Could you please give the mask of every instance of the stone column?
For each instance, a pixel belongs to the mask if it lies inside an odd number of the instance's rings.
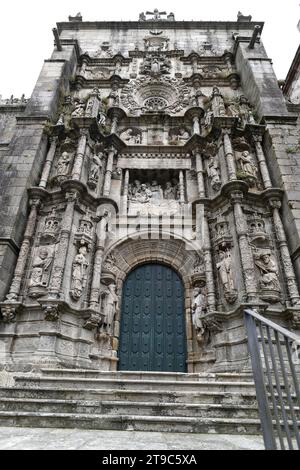
[[[69,245],[73,222],[74,215],[75,205],[78,195],[79,194],[75,191],[66,194],[67,203],[61,226],[62,226],[60,240],[57,252],[54,259],[54,263],[49,288],[49,298],[56,298],[63,297],[62,292],[62,286],[65,268]]]
[[[27,223],[23,241],[21,247],[17,263],[15,270],[13,279],[7,299],[9,301],[13,301],[17,300],[20,293],[22,280],[23,280],[26,266],[30,250],[31,245],[35,232],[37,222],[38,210],[40,203],[40,199],[35,199],[30,201],[31,209]]]
[[[180,199],[180,203],[183,204],[185,203],[185,183],[184,172],[181,170],[179,173],[179,187]]]
[[[264,153],[261,142],[261,136],[254,136],[255,145],[256,149],[256,153],[259,164],[260,170],[264,185],[264,188],[267,189],[272,188],[272,184]]]
[[[199,198],[205,198],[206,196],[205,192],[204,177],[203,160],[202,155],[199,149],[198,148],[193,151],[193,155],[195,156],[196,164],[197,179],[198,183]]]
[[[57,145],[58,138],[59,137],[55,136],[54,137],[50,137],[50,142],[51,144],[44,165],[39,187],[44,188],[46,188],[54,159]]]
[[[211,312],[216,311],[216,301],[215,288],[213,267],[212,254],[211,244],[210,233],[207,214],[204,214],[203,223],[204,224],[203,229],[203,234],[204,238],[203,249],[205,265],[207,286],[207,293],[208,311]]]
[[[103,216],[98,224],[97,231],[97,244],[95,254],[94,265],[93,269],[91,289],[90,299],[90,303],[89,307],[93,310],[98,311],[100,307],[99,299],[100,301],[101,271],[104,251],[106,239],[106,229],[110,215],[110,213],[106,210]]]
[[[281,207],[281,202],[278,200],[271,200],[270,205],[273,210],[273,217],[277,239],[279,243],[279,246],[284,273],[286,278],[289,295],[293,306],[299,305],[300,301],[300,297],[293,265],[291,259],[286,237],[284,228],[279,211]]]
[[[236,191],[231,194],[231,201],[233,205],[234,209],[234,213],[237,236],[238,236],[241,259],[247,297],[248,302],[253,302],[257,301],[257,285],[255,273],[255,268],[252,251],[249,245],[248,240],[248,228],[246,218],[243,211],[241,204],[243,199],[243,193],[239,191]]]
[[[224,153],[227,164],[228,174],[229,181],[233,181],[237,179],[236,170],[235,158],[230,135],[231,131],[228,129],[224,129],[223,131],[223,135]]]
[[[128,197],[129,185],[130,173],[128,169],[125,172],[124,182],[123,199],[123,212],[125,216],[127,214],[128,204]]]
[[[113,147],[112,146],[110,150],[109,148],[108,154],[106,168],[104,180],[103,195],[104,196],[109,197],[111,189],[111,182],[113,169],[114,159],[115,154],[116,156],[117,150]]]
[[[81,129],[80,132],[80,136],[78,144],[77,151],[73,167],[72,175],[72,179],[76,181],[80,181],[83,164],[84,159],[86,150],[88,129]]]

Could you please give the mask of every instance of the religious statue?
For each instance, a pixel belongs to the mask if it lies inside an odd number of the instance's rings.
[[[223,97],[218,87],[214,86],[213,88],[212,97],[212,111],[215,117],[222,116],[220,117],[225,116],[226,112],[225,111],[225,106]]]
[[[161,17],[162,15],[164,16],[168,14],[165,12],[159,12],[159,11],[157,8],[152,12],[147,11],[146,14],[146,15],[150,15],[154,18],[151,18],[151,20],[156,21],[158,21],[162,19]]]
[[[110,284],[108,288],[108,291],[106,297],[105,308],[104,315],[105,313],[105,318],[104,322],[106,326],[107,331],[111,336],[113,333],[113,327],[114,319],[116,314],[118,303],[118,297],[116,291],[116,285],[114,284]]]
[[[63,152],[57,163],[57,172],[56,172],[58,177],[65,177],[68,175],[69,171],[70,164],[72,159],[71,154],[67,152]]]
[[[79,248],[78,254],[77,254],[73,263],[72,272],[71,290],[70,294],[74,300],[79,300],[81,297],[87,281],[87,271],[89,264],[87,257],[87,247],[84,245]]]
[[[111,89],[111,91],[108,97],[109,99],[109,107],[115,107],[119,106],[120,97],[119,94],[119,87],[117,83],[113,83]]]
[[[220,251],[220,255],[219,253],[220,259],[218,263],[217,262],[217,267],[222,284],[225,292],[229,292],[235,290],[234,282],[233,278],[232,263],[231,253],[228,249],[226,252],[222,251]]]
[[[149,189],[148,189],[146,184],[141,184],[140,188],[137,190],[136,190],[135,194],[132,198],[132,201],[142,203],[142,204],[150,202],[150,201],[152,197],[152,191]]]
[[[36,287],[47,287],[49,282],[50,271],[50,267],[52,263],[53,259],[52,255],[46,247],[41,247],[37,256],[33,259],[32,270],[29,283],[29,288]]]
[[[213,190],[215,191],[219,191],[221,184],[220,171],[218,163],[213,157],[211,157],[208,164],[208,170],[207,170],[211,185]]]
[[[280,292],[280,282],[278,276],[279,268],[274,256],[270,250],[262,250],[257,254],[255,256],[255,263],[258,268],[260,272],[261,276],[260,284],[262,289],[267,289],[272,291]]]
[[[167,200],[175,200],[176,198],[176,191],[174,187],[173,187],[171,182],[167,182],[166,185],[166,187],[164,193],[164,198]]]
[[[256,179],[258,170],[254,163],[250,154],[249,151],[245,151],[239,156],[238,160],[240,165],[241,171],[242,171],[251,177]]]
[[[154,201],[158,201],[162,199],[163,199],[163,192],[161,187],[156,180],[153,180],[151,185],[150,189],[152,193],[152,200]]]
[[[207,308],[207,296],[204,288],[196,287],[193,293],[193,301],[192,310],[193,314],[192,317],[193,325],[196,331],[198,341],[202,340],[203,342],[203,337],[205,333],[204,325],[202,319],[205,312]]]
[[[105,155],[101,152],[97,154],[94,154],[92,158],[88,176],[88,183],[87,183],[90,188],[94,189],[96,188],[98,183],[101,170],[103,165],[102,161]]]
[[[83,117],[85,114],[85,103],[82,101],[76,101],[75,104],[75,108],[73,112],[72,113],[72,117]]]

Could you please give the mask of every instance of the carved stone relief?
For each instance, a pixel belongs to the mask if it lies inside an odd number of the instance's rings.
[[[48,246],[42,246],[37,248],[34,253],[33,258],[32,266],[28,285],[29,287],[28,296],[34,298],[38,298],[43,296],[47,294],[47,288],[49,284],[51,272],[51,269],[54,257],[55,247],[50,245]]]
[[[169,144],[172,145],[177,145],[184,144],[190,139],[191,135],[189,129],[188,131],[185,127],[181,127],[179,128],[175,128],[170,130],[169,135]]]
[[[280,301],[280,297],[281,293],[280,283],[278,275],[279,269],[275,256],[271,249],[255,249],[254,252],[254,260],[260,276],[260,295],[261,299],[271,303],[276,303]]]
[[[92,156],[90,160],[90,164],[88,174],[88,181],[87,183],[90,188],[94,190],[96,189],[98,184],[101,172],[102,172],[104,155],[102,152],[97,153],[99,154],[96,153]]]
[[[111,58],[113,55],[110,43],[108,42],[103,42],[97,51],[92,54],[92,57],[95,58],[102,58],[106,59],[107,58]]]
[[[164,75],[170,74],[171,68],[171,60],[163,55],[157,54],[147,54],[140,68],[140,74],[144,75],[148,75],[154,77],[158,77]]]
[[[221,180],[220,169],[218,161],[213,157],[212,157],[208,160],[207,167],[207,172],[210,184],[212,188],[217,193],[220,189],[222,184]]]
[[[129,129],[124,129],[120,134],[120,138],[129,145],[140,145],[142,142],[142,135],[140,130],[135,128],[127,128]]]

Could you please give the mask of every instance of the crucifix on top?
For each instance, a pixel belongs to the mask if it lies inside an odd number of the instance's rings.
[[[167,12],[161,12],[157,9],[153,9],[155,10],[152,12],[147,11],[146,13],[141,13],[140,16],[140,21],[161,21],[165,19],[161,17],[167,15]],[[173,13],[171,13],[167,16],[167,20],[172,21],[176,20],[175,19],[175,17]],[[151,16],[151,18],[147,18],[147,16]]]

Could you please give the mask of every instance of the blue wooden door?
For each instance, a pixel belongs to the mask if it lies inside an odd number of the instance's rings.
[[[163,265],[151,264],[139,267],[130,273],[124,284],[121,315],[121,327],[119,357],[119,371],[151,371],[174,372],[186,372],[186,337],[184,307],[184,288],[181,280],[175,271]]]

